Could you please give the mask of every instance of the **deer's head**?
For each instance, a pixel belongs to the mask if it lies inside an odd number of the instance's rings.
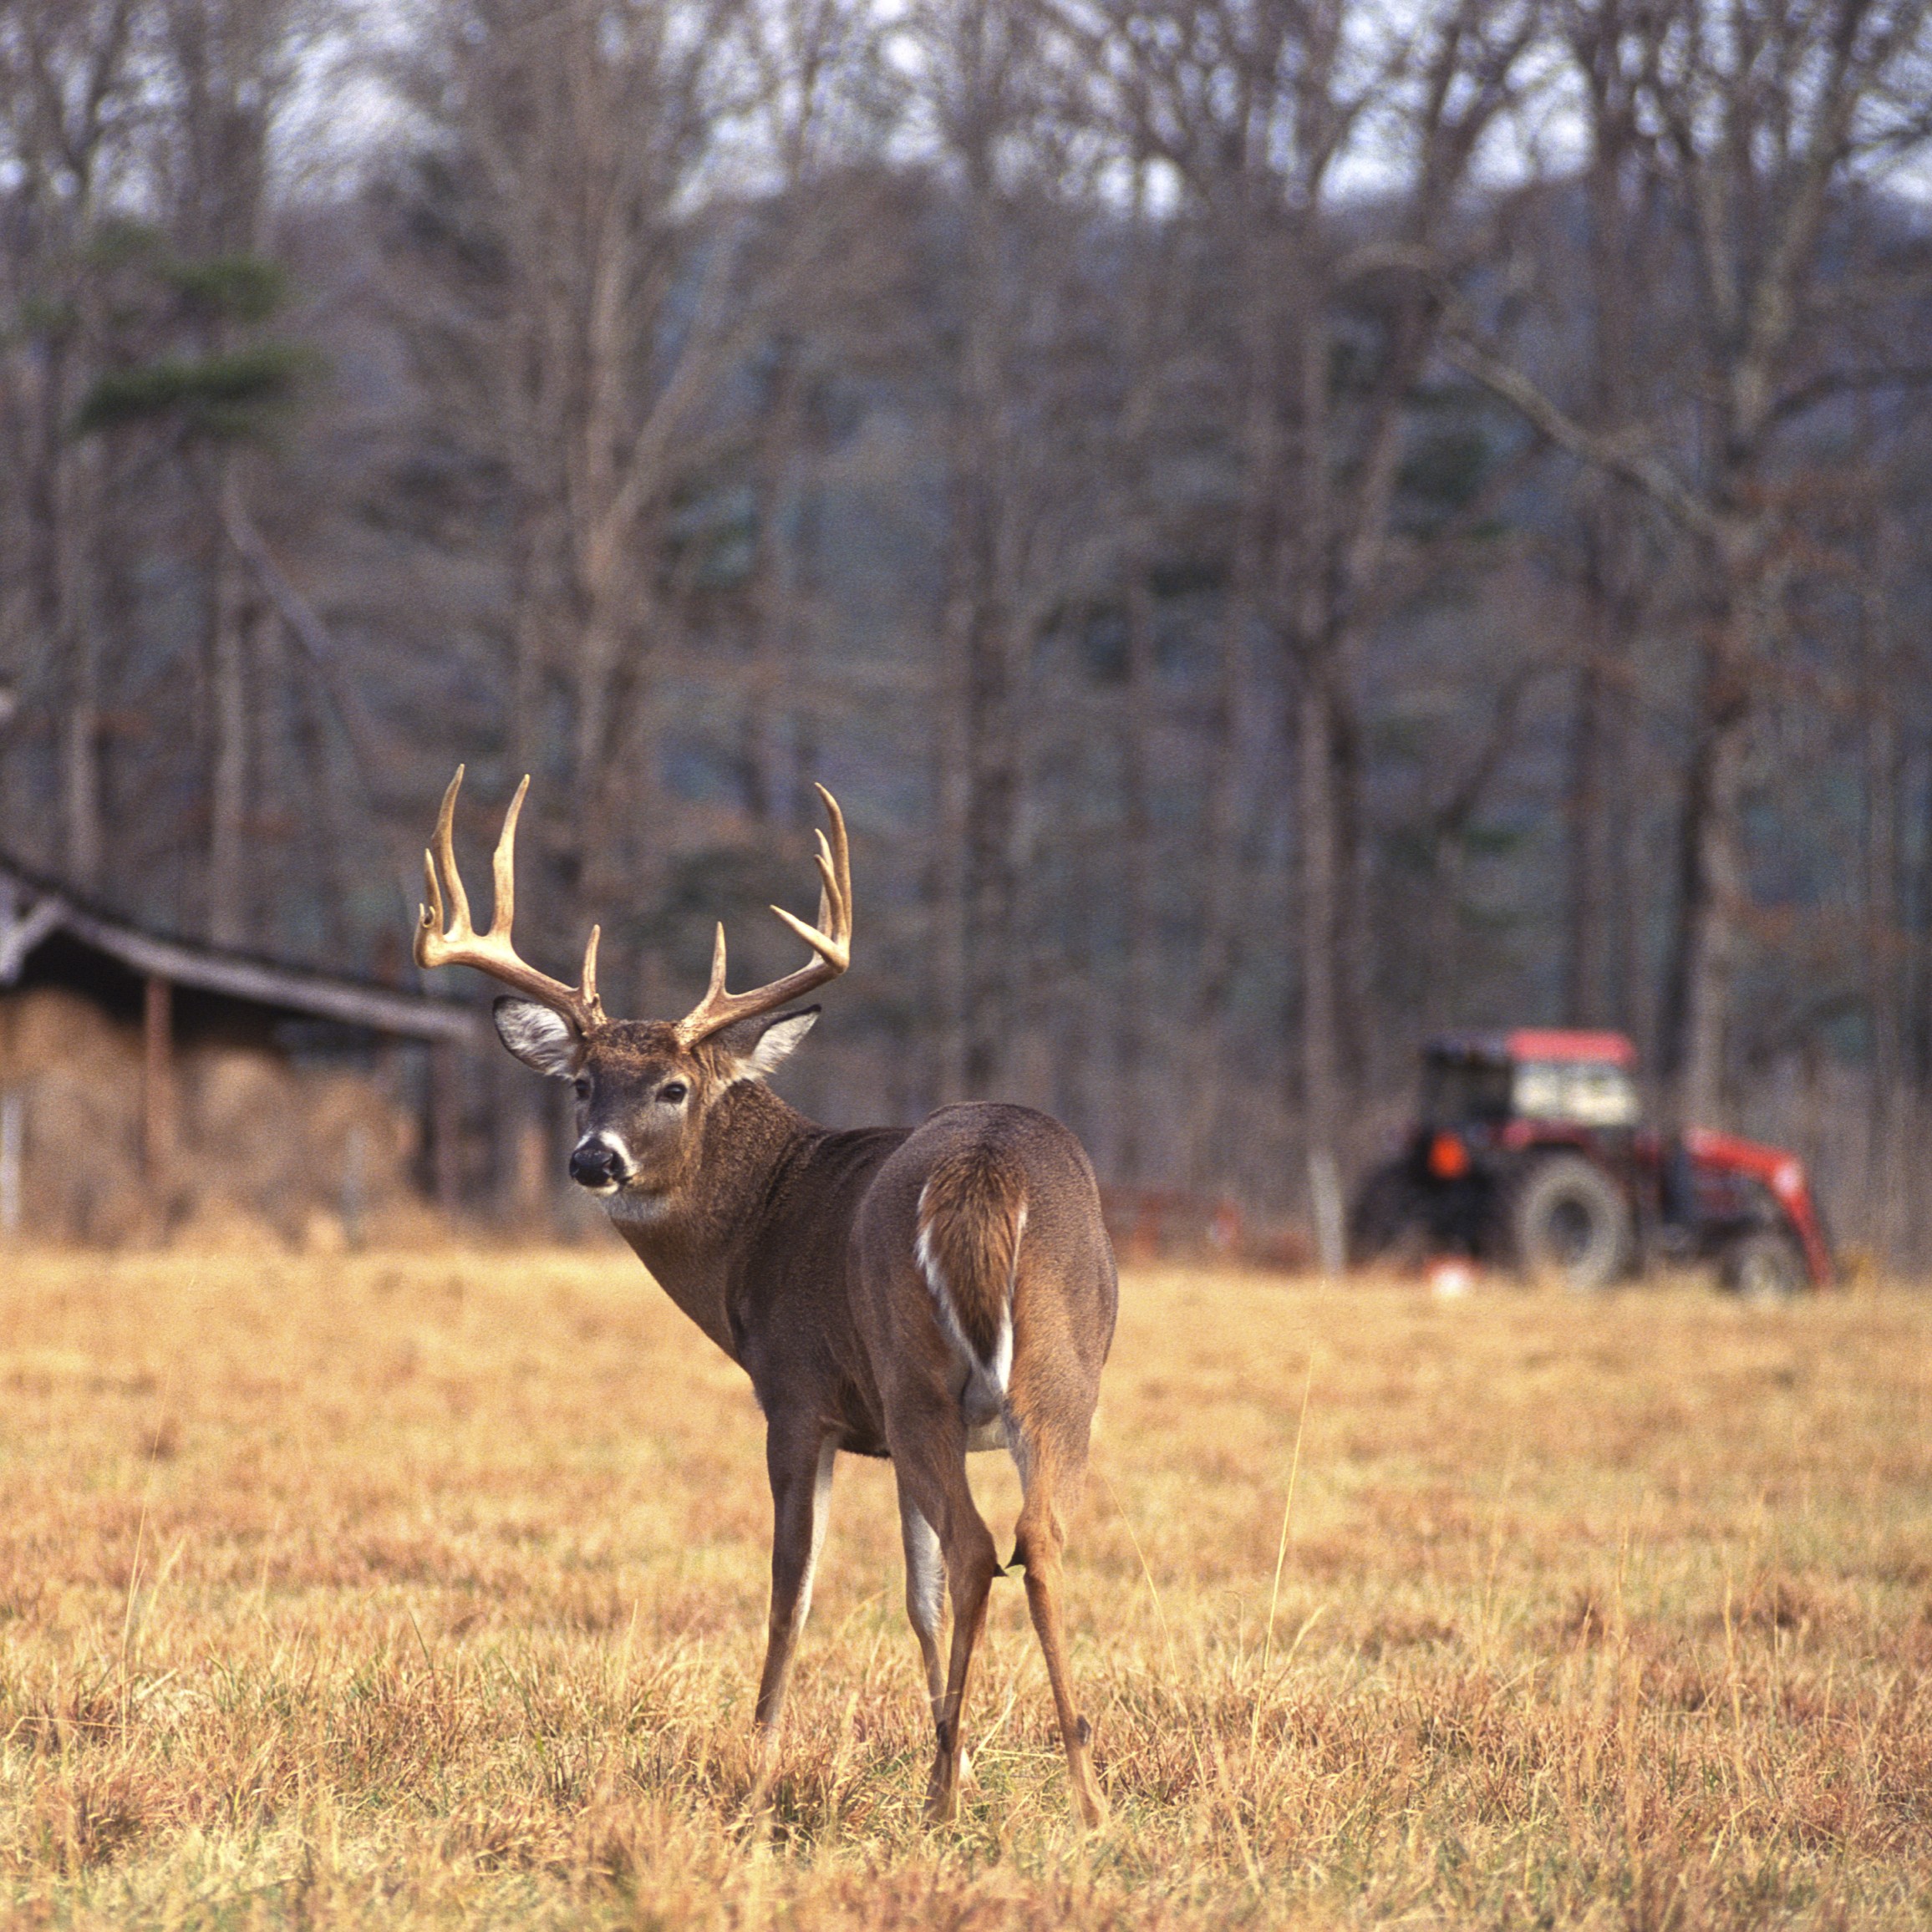
[[[831,833],[817,833],[821,899],[816,927],[775,906],[770,909],[811,948],[815,957],[801,969],[751,993],[727,992],[724,928],[718,927],[709,988],[696,1008],[678,1022],[613,1020],[605,1015],[595,983],[599,929],[591,929],[578,984],[572,988],[526,965],[512,947],[515,830],[529,780],[525,778],[508,810],[493,863],[495,902],[490,930],[477,934],[453,855],[453,816],[464,773],[460,766],[444,797],[432,847],[424,855],[427,897],[415,937],[414,958],[425,969],[449,963],[473,966],[515,989],[495,1003],[496,1030],[511,1053],[541,1073],[571,1082],[577,1096],[578,1137],[569,1163],[572,1177],[591,1192],[643,1213],[673,1199],[695,1172],[704,1117],[734,1085],[768,1075],[791,1053],[816,1020],[817,1007],[784,1011],[792,1001],[843,972],[849,963],[852,907],[848,842],[841,809],[821,786]]]

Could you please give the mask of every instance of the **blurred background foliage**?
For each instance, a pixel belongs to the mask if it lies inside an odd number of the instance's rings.
[[[1818,1164],[1843,1228],[1909,1260],[1932,1243],[1922,1188],[1932,1076],[1932,704],[1927,701],[1932,30],[1914,0],[425,0],[399,23],[334,0],[0,0],[0,846],[78,892],[162,928],[404,983],[423,836],[459,759],[472,877],[516,776],[530,770],[519,937],[558,968],[597,918],[613,1009],[672,1014],[696,997],[714,918],[729,918],[741,979],[791,963],[765,899],[810,908],[811,780],[839,793],[856,832],[857,958],[791,1091],[831,1120],[908,1116],[947,1096],[1001,1093],[1062,1114],[1121,1183],[1232,1191],[1262,1215],[1299,1213],[1313,1159],[1358,1167],[1402,1105],[1419,1037],[1446,1024],[1610,1024],[1637,1037],[1659,1111],[1789,1139]],[[473,1074],[471,1196],[498,1195],[536,1094],[508,1064]]]

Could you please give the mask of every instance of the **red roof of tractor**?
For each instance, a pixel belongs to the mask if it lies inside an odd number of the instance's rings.
[[[1518,1029],[1507,1035],[1507,1048],[1513,1060],[1535,1060],[1607,1061],[1626,1067],[1635,1066],[1637,1056],[1635,1045],[1628,1037],[1615,1032],[1591,1030]]]
[[[1527,1061],[1560,1061],[1607,1063],[1633,1069],[1638,1059],[1634,1044],[1627,1036],[1613,1031],[1558,1029],[1518,1029],[1507,1030],[1473,1030],[1438,1035],[1426,1043],[1425,1052],[1434,1057],[1504,1063]]]

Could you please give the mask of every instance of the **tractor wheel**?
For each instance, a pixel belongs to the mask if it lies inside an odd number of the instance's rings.
[[[1725,1287],[1746,1300],[1762,1303],[1782,1302],[1799,1295],[1809,1284],[1809,1270],[1797,1243],[1783,1233],[1766,1230],[1741,1236],[1728,1245],[1720,1258],[1721,1278]]]
[[[1553,1281],[1578,1292],[1594,1292],[1607,1287],[1628,1269],[1632,1243],[1631,1211],[1623,1192],[1601,1169],[1581,1157],[1563,1154],[1538,1162],[1519,1187],[1511,1205],[1510,1226],[1515,1254],[1520,1266],[1533,1279]]]
[[[1426,1219],[1406,1162],[1396,1160],[1375,1169],[1365,1180],[1352,1206],[1348,1223],[1348,1258],[1351,1265],[1360,1267],[1379,1263],[1405,1269],[1419,1264],[1426,1245]]]

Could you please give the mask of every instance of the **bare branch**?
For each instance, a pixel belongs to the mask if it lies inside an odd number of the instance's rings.
[[[1686,529],[1707,539],[1718,537],[1725,529],[1724,520],[1656,457],[1631,448],[1621,440],[1589,430],[1558,404],[1528,374],[1482,348],[1466,333],[1451,333],[1440,345],[1445,359],[1516,409],[1543,437],[1573,456],[1635,487]]]

